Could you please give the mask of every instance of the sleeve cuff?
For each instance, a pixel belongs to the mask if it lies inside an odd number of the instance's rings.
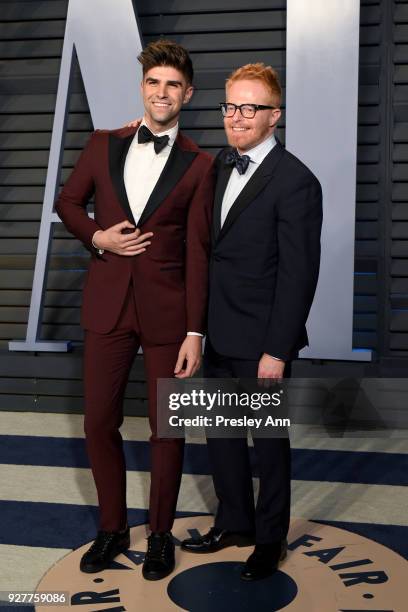
[[[104,249],[100,249],[99,246],[98,248],[94,242],[94,238],[96,234],[102,230],[99,229],[93,234],[91,242],[93,247],[97,252],[100,256],[101,255],[104,253]]]
[[[273,355],[271,355],[267,353],[266,353],[267,355],[275,360],[281,361],[285,362],[285,360],[281,358],[277,357]]]

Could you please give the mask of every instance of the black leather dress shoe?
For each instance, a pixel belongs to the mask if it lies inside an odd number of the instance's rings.
[[[142,570],[143,577],[148,580],[159,580],[167,576],[173,571],[175,564],[175,548],[171,532],[165,532],[163,533],[152,533],[148,538],[148,546]]]
[[[253,552],[246,562],[241,574],[241,578],[246,581],[253,581],[262,579],[271,576],[278,568],[279,562],[284,560],[287,554],[287,541],[283,540],[275,543],[267,544],[256,544]]]
[[[193,538],[185,539],[181,544],[182,551],[183,550],[196,553],[212,553],[227,547],[234,546],[243,547],[253,545],[255,540],[254,534],[248,533],[237,533],[219,529],[212,527],[208,533],[198,538]]]
[[[81,571],[87,573],[93,573],[101,571],[109,567],[110,563],[115,557],[129,548],[130,544],[130,538],[129,527],[124,532],[114,532],[98,531],[97,537],[87,552],[81,557],[80,567]]]

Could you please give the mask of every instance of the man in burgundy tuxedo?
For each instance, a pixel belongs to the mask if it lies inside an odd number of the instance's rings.
[[[156,385],[158,378],[191,377],[200,365],[202,336],[204,332],[207,303],[207,286],[213,182],[211,157],[178,131],[178,119],[182,104],[188,102],[192,94],[192,62],[184,48],[169,41],[159,41],[148,45],[138,58],[143,68],[142,95],[146,112],[140,125],[111,131],[99,130],[93,133],[56,203],[56,209],[67,228],[91,251],[91,259],[83,296],[82,325],[85,330],[84,366],[86,444],[97,490],[100,510],[100,528],[96,540],[80,561],[82,572],[96,572],[108,567],[112,559],[129,547],[126,501],[126,472],[120,427],[123,421],[123,396],[131,366],[140,346],[143,350],[149,401],[149,416],[151,431],[151,484],[149,514],[151,531],[143,569],[144,577],[151,580],[163,578],[174,569],[174,546],[171,534],[182,471],[184,441],[180,439],[161,439],[157,436]],[[95,219],[90,218],[85,210],[91,193],[95,193]]]

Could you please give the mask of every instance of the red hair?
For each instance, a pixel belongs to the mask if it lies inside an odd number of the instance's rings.
[[[240,80],[258,80],[264,83],[270,92],[273,101],[273,105],[278,108],[281,104],[282,96],[282,91],[278,74],[271,66],[267,66],[263,62],[247,64],[237,69],[231,73],[226,82],[226,88],[233,82]]]

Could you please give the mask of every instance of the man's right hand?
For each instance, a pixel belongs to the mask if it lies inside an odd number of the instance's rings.
[[[143,117],[134,120],[124,125],[126,126],[123,127],[138,127],[139,123],[142,121]]]
[[[126,220],[111,227],[105,230],[98,230],[93,236],[93,244],[98,248],[123,256],[131,256],[138,255],[144,252],[151,243],[149,240],[153,235],[152,231],[142,235],[140,230]],[[134,231],[127,233],[121,233],[125,229],[134,229]]]

